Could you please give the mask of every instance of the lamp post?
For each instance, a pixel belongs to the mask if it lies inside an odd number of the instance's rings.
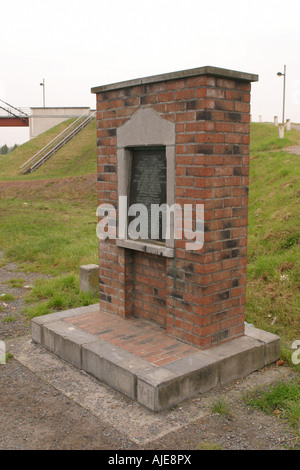
[[[43,88],[43,107],[45,107],[45,79],[42,80],[44,81],[40,83],[40,86],[44,87]]]
[[[283,92],[283,111],[282,124],[284,124],[285,120],[285,94],[286,76],[286,65],[284,65],[284,73],[280,72],[277,73],[278,76],[282,76],[284,77]]]

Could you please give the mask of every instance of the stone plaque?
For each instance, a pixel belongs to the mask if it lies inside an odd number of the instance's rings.
[[[157,242],[164,242],[164,235],[162,232],[162,213],[158,214],[157,219],[153,217],[153,220],[157,220],[158,226],[155,227],[156,238],[151,237],[151,205],[156,204],[161,205],[166,203],[166,159],[165,148],[160,147],[152,148],[139,148],[133,150],[132,155],[129,196],[129,207],[135,204],[142,204],[147,208],[148,232],[148,237],[141,237],[150,241]],[[142,223],[145,216],[145,212],[139,214]],[[129,216],[128,222],[130,223],[135,217]]]

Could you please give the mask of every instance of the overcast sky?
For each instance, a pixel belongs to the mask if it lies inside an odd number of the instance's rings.
[[[264,121],[272,121],[275,114],[282,118],[283,78],[276,75],[287,66],[286,83],[286,118],[300,123],[300,0],[153,0],[149,1],[139,0],[0,0],[0,99],[18,107],[37,107],[43,105],[43,95],[40,83],[45,78],[46,106],[88,106],[95,109],[95,95],[90,92],[92,87],[130,79],[210,65],[259,75],[259,82],[252,85],[252,119],[257,122],[261,114]],[[0,128],[0,145],[21,143],[29,139],[28,129]]]

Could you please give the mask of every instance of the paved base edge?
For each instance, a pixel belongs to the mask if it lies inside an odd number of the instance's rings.
[[[97,304],[87,307],[82,307],[35,318],[31,322],[32,340],[40,344],[48,350],[80,369],[92,375],[103,382],[153,411],[160,411],[168,409],[183,401],[248,375],[278,360],[280,353],[280,337],[246,324],[244,336],[223,344],[214,347],[208,350],[200,350],[195,353],[163,366],[155,366],[141,358],[107,342],[62,320],[70,317],[92,312],[99,308]]]

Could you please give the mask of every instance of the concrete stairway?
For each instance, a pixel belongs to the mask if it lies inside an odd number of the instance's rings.
[[[27,174],[32,172],[38,169],[42,165],[60,149],[65,145],[94,119],[96,115],[96,111],[92,113],[89,112],[81,116],[69,126],[60,134],[42,149],[38,152],[20,167],[20,174]]]

